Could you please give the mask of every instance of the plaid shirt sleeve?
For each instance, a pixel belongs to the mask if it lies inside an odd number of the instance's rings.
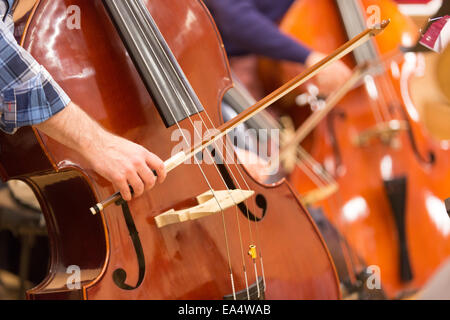
[[[14,26],[11,15],[8,15],[4,21],[0,21],[0,129],[8,133],[14,133],[19,127],[37,124],[45,121],[63,109],[69,104],[70,99],[67,95],[44,68],[35,61],[35,60],[28,52],[18,45],[13,35]],[[3,16],[1,5],[0,6],[0,16]]]

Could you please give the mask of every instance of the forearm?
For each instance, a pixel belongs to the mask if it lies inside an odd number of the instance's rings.
[[[119,189],[124,199],[128,201],[132,198],[129,185],[133,188],[135,196],[140,196],[144,191],[152,188],[157,180],[152,170],[156,170],[158,182],[164,181],[166,174],[164,164],[162,160],[142,146],[106,131],[75,104],[71,102],[65,108],[46,121],[34,126],[62,144],[77,151],[86,159],[93,170],[114,184],[116,189]]]
[[[60,143],[80,152],[83,155],[87,154],[91,151],[98,149],[102,143],[107,137],[112,135],[105,130],[79,107],[71,101],[64,109],[46,121],[36,125],[35,127]]]

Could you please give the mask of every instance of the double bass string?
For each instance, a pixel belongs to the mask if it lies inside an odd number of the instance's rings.
[[[235,200],[217,166],[217,165],[211,155],[209,155],[212,159],[215,169],[228,192],[235,206],[235,210],[241,249],[241,256],[248,298],[250,299],[246,265],[243,250],[243,245],[241,229],[238,214],[238,205]],[[224,161],[224,165],[226,166],[238,188],[242,191],[242,187],[227,163],[225,158],[222,153],[216,142],[214,142],[216,152],[218,152],[220,156]],[[191,101],[191,105],[194,106],[200,118],[203,125],[208,128],[201,114],[191,96],[187,94],[187,96]],[[246,203],[247,217],[251,243],[254,243],[253,236],[248,209],[248,205]],[[258,293],[258,297],[260,294],[259,282],[258,280],[256,264],[254,264],[254,269]],[[209,186],[221,209],[224,227],[225,225],[225,221],[223,209],[220,206],[220,204],[215,195],[214,190]],[[197,136],[201,139],[202,137],[193,123],[191,118],[188,116],[190,122]],[[236,167],[248,190],[250,190],[249,186],[242,174],[238,166],[235,164]],[[206,110],[204,110],[213,128],[216,129],[209,115]],[[260,259],[262,260],[261,247],[257,238],[257,242],[260,252]],[[184,112],[188,115],[189,113],[184,104],[183,106]],[[167,61],[171,61],[164,51],[162,50],[166,56]],[[235,298],[234,287],[234,282],[232,278],[233,288],[233,293]],[[169,64],[171,68],[176,69],[171,62]],[[228,155],[230,155],[228,148],[224,148]],[[188,93],[188,89],[183,86],[184,91]],[[265,278],[263,273],[263,279],[265,285]],[[175,72],[176,76],[179,77],[178,73]],[[186,142],[186,138],[183,134],[183,137]],[[172,109],[170,111],[173,117]],[[200,166],[197,160],[195,160],[199,166]],[[202,174],[206,177],[202,170]],[[261,260],[261,267],[263,265]],[[255,218],[254,217],[256,223],[256,216]],[[256,227],[258,229],[257,224]]]
[[[226,224],[224,215],[224,211],[221,205],[219,200],[218,200],[214,190],[203,169],[197,159],[194,155],[194,161],[200,170],[204,179],[213,195],[213,196],[217,203],[221,211],[222,219],[222,224],[224,229],[224,233],[226,250],[227,254],[228,264],[230,275],[232,289],[234,300],[236,300],[236,294],[234,281],[232,268],[230,252],[229,243]],[[172,110],[168,107],[170,112],[173,117],[186,145],[189,145],[188,141],[178,121],[176,120]],[[195,131],[195,126],[193,125],[192,120],[188,117],[194,129]]]
[[[194,161],[200,170],[203,177],[220,209],[222,217],[222,226],[223,224],[225,242],[228,264],[230,275],[231,284],[233,296],[236,301],[236,295],[231,259],[230,250],[226,224],[225,220],[224,211],[216,195],[215,191],[212,186],[198,160],[194,155]],[[188,140],[185,135],[171,108],[169,103],[167,103],[168,109],[173,119],[176,124],[178,129],[181,134],[186,145],[189,146]],[[168,61],[171,68],[175,70],[175,65],[174,67],[170,59],[167,55],[163,48],[162,44],[158,41],[161,51],[165,55],[166,61]],[[197,131],[189,116],[189,112],[186,110],[186,106],[183,105],[184,110],[189,120],[197,134],[198,135]],[[169,81],[167,84],[173,87],[173,83]],[[136,26],[142,30],[142,26],[138,25]],[[143,31],[144,37],[147,37],[144,32]],[[155,61],[161,64],[161,61]],[[154,30],[149,30],[152,32]],[[191,101],[194,105],[193,101]],[[149,39],[146,40],[149,41]]]
[[[238,230],[239,238],[240,242],[241,256],[243,267],[244,276],[246,284],[247,296],[250,301],[250,297],[248,281],[247,270],[244,256],[242,236],[240,223],[238,217],[238,205],[233,196],[229,188],[219,170],[212,155],[208,151],[208,157],[210,158],[215,169],[226,189],[232,200],[234,204],[237,221]],[[225,160],[221,151],[216,142],[214,142],[215,150],[221,158]],[[202,138],[200,134],[191,119],[188,117],[191,124],[194,130],[196,135],[201,139]],[[224,163],[229,170],[239,189],[241,188],[239,183],[236,179],[234,175],[225,162]],[[207,130],[208,128],[206,124],[201,116],[200,112],[197,112],[200,118],[203,125],[204,125]],[[223,222],[225,225],[224,211],[221,207],[222,213]],[[234,298],[236,299],[234,287],[234,279],[233,281],[233,290]],[[216,198],[216,200],[220,207],[220,204]],[[215,198],[215,194],[213,192],[214,196]]]
[[[196,157],[194,156],[194,160],[200,169],[218,205],[221,210],[222,216],[222,222],[224,227],[227,250],[228,259],[234,299],[236,299],[235,288],[234,280],[232,271],[229,244],[226,225],[225,220],[225,213],[218,200],[215,193],[202,168]],[[247,271],[243,250],[242,237],[239,219],[238,220],[238,230],[240,242],[241,252],[241,257],[242,261],[248,299],[250,299]],[[217,167],[217,165],[211,155],[209,155],[212,159],[215,169],[223,183],[235,206],[236,217],[238,218],[238,211],[237,204],[222,175]],[[201,135],[198,131],[191,118],[188,116],[187,117],[196,135],[201,139],[203,139]],[[192,106],[195,106],[197,113],[206,129],[208,128],[199,111],[196,104],[191,100]],[[184,134],[178,122],[177,123],[178,128],[181,132],[184,140],[187,144],[187,139]],[[219,152],[220,156],[224,158],[221,152],[216,143],[214,143],[216,146],[216,152]],[[240,185],[235,177],[232,171],[230,170],[233,178],[236,182],[240,189]],[[188,111],[185,105],[183,105],[184,112],[188,115]],[[172,109],[170,111],[175,120],[175,118]],[[171,62],[170,64],[171,68],[175,69]],[[187,89],[184,86],[183,88],[187,93]],[[190,95],[186,95],[191,99]],[[167,56],[167,60],[170,61],[168,58]]]
[[[235,206],[235,213],[237,222],[239,238],[240,240],[241,257],[243,265],[244,278],[245,278],[247,294],[248,299],[250,300],[249,286],[248,283],[247,269],[245,261],[243,244],[242,235],[238,212],[238,205],[232,195],[223,177],[220,172],[214,159],[208,151],[208,156],[210,157],[215,168],[218,174],[229,194]],[[242,193],[242,187],[226,160],[222,152],[216,142],[214,142],[215,150],[223,160],[224,164],[228,170],[231,175],[233,180],[236,184],[238,188]],[[245,200],[246,206],[246,211],[248,223],[250,238],[251,243],[254,243],[252,229],[250,225],[250,216],[249,216],[247,200]],[[205,128],[209,130],[208,126],[202,116],[200,111],[197,108],[196,104],[191,101],[193,106],[195,107],[201,121]],[[246,186],[249,191],[251,190],[243,175],[240,170],[238,166],[234,163],[235,166]],[[258,279],[258,275],[257,270],[255,265],[254,271],[258,293],[258,298],[260,295],[260,291]],[[202,138],[200,134],[190,118],[188,118],[196,134],[200,139]],[[207,111],[205,109],[204,111],[213,129],[217,130],[212,121]],[[225,145],[225,151],[227,155],[233,157],[233,156]],[[257,241],[258,247],[262,250],[258,240]],[[187,107],[183,106],[185,112],[187,112],[186,108]],[[265,278],[263,274],[263,279],[265,284]],[[260,253],[260,257],[262,256]]]
[[[264,288],[266,287],[266,283],[265,279],[263,263],[262,258],[262,247],[259,235],[259,231],[258,224],[256,220],[256,216],[253,217],[256,231],[256,243],[258,247],[260,264],[261,266],[262,277],[263,277]],[[250,238],[251,243],[254,243],[253,236],[252,228],[250,223],[251,219],[249,215],[249,207],[246,199],[246,209],[247,221],[249,230]],[[243,181],[247,190],[251,190],[249,185],[243,175],[240,168],[239,168],[238,164],[234,163],[233,164]],[[253,259],[254,263],[254,273],[255,271],[256,284],[258,292],[258,297],[260,294],[260,290],[259,286],[258,275],[256,266],[255,259]],[[238,187],[238,188],[242,190],[242,188],[239,182],[236,178],[233,172],[225,161],[224,163],[227,167]],[[215,126],[208,113],[205,110],[205,113],[212,127],[216,130],[218,129]],[[229,149],[225,145],[225,151],[228,156],[233,157]],[[256,212],[256,208],[253,202],[252,205],[254,212]],[[239,225],[239,219],[237,215],[236,217]],[[200,114],[200,118],[203,120]],[[222,155],[220,156],[224,159]]]

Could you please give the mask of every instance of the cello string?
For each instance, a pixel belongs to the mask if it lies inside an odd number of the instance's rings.
[[[396,52],[379,58],[374,62],[383,69],[383,73],[381,79],[385,88],[388,92],[389,98],[393,101],[400,101],[400,100],[397,93],[394,88],[394,87],[391,80],[387,78],[389,73],[386,64],[390,61],[395,61],[396,57],[397,59],[401,53],[402,52]]]
[[[393,119],[389,107],[390,107],[385,96],[384,90],[380,91],[380,77],[383,81],[386,80],[385,76],[387,72],[385,64],[380,57],[379,51],[375,40],[371,39],[369,43],[371,43],[377,55],[376,57],[371,59],[371,63],[373,67],[377,69],[377,68],[381,67],[382,71],[381,76],[380,74],[376,74],[373,79],[374,80],[374,84],[378,93],[378,97],[382,100],[379,104],[379,107],[384,116],[384,121],[389,121]],[[390,93],[390,98],[393,98],[391,91]],[[375,70],[375,73],[378,73],[378,70]],[[361,14],[361,12],[358,13]]]
[[[380,59],[379,63],[382,65],[385,71],[382,78],[381,79],[384,87],[388,93],[391,103],[397,108],[403,109],[404,108],[404,104],[401,97],[398,94],[394,87],[394,85],[390,78],[388,78],[388,72],[386,68],[386,62],[381,59]],[[408,130],[412,130],[410,123],[406,119]],[[393,57],[391,61],[396,57]],[[404,115],[405,118],[408,115]],[[398,114],[397,111],[396,114]]]
[[[365,87],[368,98],[369,103],[376,125],[380,125],[386,121],[386,116],[385,111],[381,108],[380,108],[378,100],[380,96],[380,91],[377,86],[376,83],[376,76],[374,77],[370,75],[367,75],[364,80]],[[369,80],[370,78],[374,87],[373,88],[376,92],[376,96],[374,96],[374,93],[369,86]]]
[[[256,216],[253,216],[253,221],[255,224],[255,232],[253,232],[250,222],[251,222],[249,211],[249,207],[248,202],[246,206],[246,211],[247,221],[250,238],[251,243],[254,243],[254,239],[253,233],[255,233],[256,241],[258,248],[259,252],[259,256],[261,263],[261,269],[263,270],[262,256],[262,252],[263,248],[260,238],[258,223],[256,220]],[[242,172],[237,163],[234,163],[233,166],[236,169],[244,184],[246,189],[249,190],[251,189]],[[252,203],[253,212],[256,212],[256,208],[255,203]],[[226,149],[227,156],[232,156],[230,150]],[[256,265],[253,259],[255,269],[255,273],[257,273]],[[265,285],[265,277],[263,273],[263,281]],[[210,118],[209,115],[207,115],[211,124],[212,122]],[[259,282],[257,282],[257,287],[259,291]],[[233,177],[237,182],[237,180],[233,173]],[[232,172],[231,167],[229,170]]]

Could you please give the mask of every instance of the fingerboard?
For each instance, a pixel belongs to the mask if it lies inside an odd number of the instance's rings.
[[[335,0],[340,13],[346,32],[348,39],[350,39],[366,29],[368,27],[366,21],[361,4],[358,0]],[[372,40],[370,40],[365,44],[354,50],[353,54],[358,65],[361,65],[367,62],[373,61],[378,59],[378,53],[376,49]]]
[[[104,5],[120,36],[132,60],[156,106],[162,119],[167,127],[172,126],[186,118],[204,110],[199,100],[159,29],[142,0],[103,0]]]

